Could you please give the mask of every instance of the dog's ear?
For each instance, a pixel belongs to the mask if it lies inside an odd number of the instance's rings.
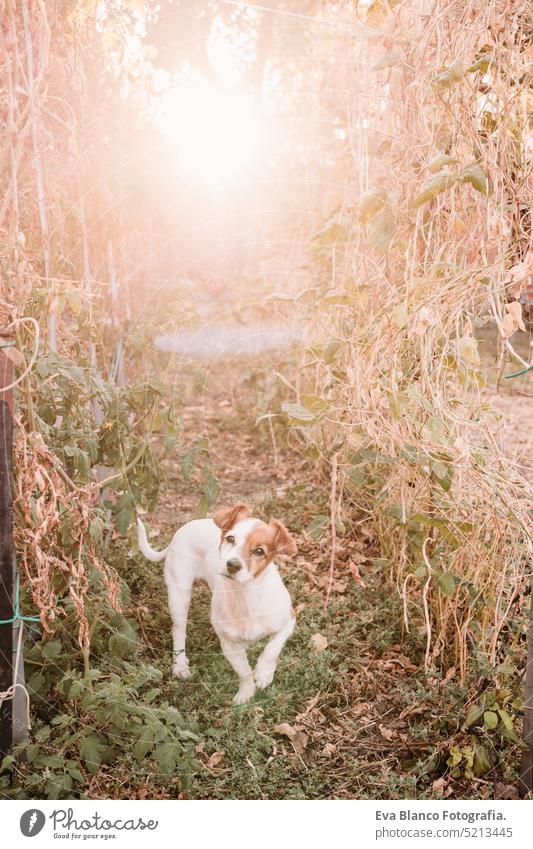
[[[251,515],[251,509],[244,503],[239,503],[232,507],[219,509],[213,516],[213,520],[218,527],[224,532],[229,530],[239,521]]]
[[[297,545],[289,532],[282,523],[272,518],[269,524],[275,531],[274,546],[274,553],[290,556],[297,554]]]

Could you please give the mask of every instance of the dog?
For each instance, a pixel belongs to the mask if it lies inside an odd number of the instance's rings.
[[[239,677],[240,686],[232,701],[238,705],[250,700],[257,689],[265,689],[272,682],[280,653],[295,627],[295,613],[291,605],[291,598],[279,574],[274,558],[280,555],[295,555],[297,550],[294,540],[282,523],[273,518],[268,524],[252,516],[247,504],[239,503],[232,507],[218,510],[211,519],[199,519],[188,522],[177,531],[167,548],[159,552],[149,546],[143,523],[138,519],[138,538],[140,551],[152,562],[165,560],[165,578],[172,621],[173,655],[173,676],[187,679],[191,674],[185,649],[187,620],[193,585],[196,580],[206,580],[212,594],[210,618],[224,655]],[[252,671],[246,653],[246,646],[266,636],[270,638]]]

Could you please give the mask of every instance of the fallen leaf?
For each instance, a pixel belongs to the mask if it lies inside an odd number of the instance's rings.
[[[442,777],[432,782],[432,793],[439,794],[443,795],[446,784],[446,780]]]
[[[290,741],[296,754],[301,755],[306,747],[309,739],[307,734],[303,733],[302,726],[292,726],[287,723],[283,723],[274,727],[274,733],[283,736],[287,737]]]
[[[361,576],[357,565],[352,561],[348,562],[348,567],[352,575],[357,584],[363,588],[367,587]]]
[[[494,799],[517,800],[519,796],[518,786],[513,784],[507,785],[500,781],[497,781],[495,785],[494,792]]]
[[[392,741],[395,735],[395,733],[393,730],[389,729],[382,725],[379,725],[379,730],[383,737],[388,741]]]
[[[321,691],[318,691],[314,697],[309,701],[304,711],[297,715],[296,719],[299,720],[307,716],[313,709],[317,704],[319,700],[321,695]]]
[[[327,639],[320,634],[316,633],[310,638],[309,645],[312,650],[316,652],[320,652],[325,650],[328,645]]]
[[[222,761],[225,753],[219,751],[215,751],[209,758],[207,764],[208,768],[214,768],[218,766]]]
[[[323,749],[322,750],[322,755],[326,756],[327,757],[332,757],[335,753],[336,755],[337,750],[335,745],[331,743],[326,743]]]

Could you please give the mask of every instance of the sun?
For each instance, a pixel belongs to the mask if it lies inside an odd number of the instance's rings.
[[[192,178],[215,187],[227,186],[243,178],[258,161],[265,128],[259,104],[251,95],[238,89],[209,81],[200,74],[190,71],[179,76],[171,87],[161,96],[155,115],[156,123],[174,152],[180,169]]]

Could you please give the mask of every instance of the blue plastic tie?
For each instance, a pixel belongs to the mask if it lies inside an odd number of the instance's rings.
[[[19,572],[17,572],[15,578],[15,595],[13,607],[14,607],[14,614],[12,618],[4,620],[0,620],[0,625],[4,625],[13,624],[17,621],[28,622],[40,622],[41,620],[39,616],[25,616],[21,614],[20,605],[20,589]]]

